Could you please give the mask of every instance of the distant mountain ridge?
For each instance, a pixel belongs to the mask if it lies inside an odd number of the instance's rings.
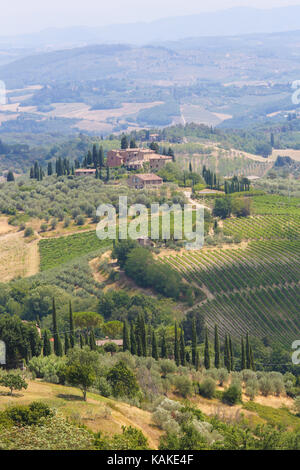
[[[13,47],[34,47],[41,48],[50,47],[54,48],[69,47],[99,43],[128,43],[142,45],[164,41],[176,41],[187,37],[239,35],[243,34],[268,33],[290,31],[299,29],[300,5],[269,9],[260,9],[245,7],[238,7],[229,9],[186,16],[165,18],[149,22],[143,22],[127,24],[114,24],[102,27],[93,27],[77,26],[60,29],[50,28],[37,33],[12,36],[0,37],[0,46]]]

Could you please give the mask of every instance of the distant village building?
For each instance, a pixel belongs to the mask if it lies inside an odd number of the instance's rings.
[[[167,162],[172,162],[172,157],[157,154],[154,150],[137,148],[131,149],[130,148],[125,150],[112,150],[107,153],[107,167],[116,167],[124,165],[129,169],[135,170],[143,168],[144,163],[149,163],[150,169],[159,169],[163,167]]]
[[[111,339],[108,337],[107,337],[103,340],[96,340],[96,345],[99,346],[103,346],[108,343],[113,343],[117,345],[118,346],[123,346],[123,339],[119,339],[115,340],[116,339]]]
[[[157,186],[161,186],[163,183],[163,179],[157,175],[148,173],[150,174],[136,174],[129,177],[128,182],[129,186],[133,187],[137,189],[144,189],[150,187]]]
[[[96,173],[96,169],[76,169],[75,172],[75,176],[81,176],[90,175],[94,175],[94,177]]]

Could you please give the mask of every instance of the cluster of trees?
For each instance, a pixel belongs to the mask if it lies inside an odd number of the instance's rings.
[[[151,252],[151,251],[146,248],[138,246],[136,242],[126,241],[120,241],[119,243],[115,244],[112,256],[117,259],[127,275],[136,282],[136,284],[142,287],[149,287],[154,289],[159,293],[171,298],[178,299],[182,296],[191,295],[189,288],[183,284],[180,275],[169,267],[155,261]]]
[[[239,192],[249,191],[251,183],[250,183],[249,179],[244,177],[240,179],[236,176],[234,176],[230,181],[226,180],[225,180],[224,184],[224,188],[225,194],[230,194],[234,193]]]
[[[216,198],[214,203],[213,214],[215,217],[219,217],[223,219],[231,216],[231,214],[235,215],[238,217],[248,217],[251,213],[251,202],[250,198],[234,197],[226,196],[224,197]]]
[[[31,179],[35,179],[38,181],[42,181],[44,176],[45,176],[43,168],[40,166],[38,162],[35,162],[33,166],[30,169],[30,177]]]
[[[220,188],[220,182],[219,178],[215,173],[208,169],[207,169],[205,165],[204,164],[202,171],[202,175],[204,180],[206,184],[210,189],[214,189],[219,190]]]
[[[5,342],[6,348],[6,362],[9,367],[16,367],[24,360],[28,361],[31,357],[40,355],[42,348],[42,344],[37,325],[33,322],[24,322],[19,317],[2,314],[0,317],[0,339]]]

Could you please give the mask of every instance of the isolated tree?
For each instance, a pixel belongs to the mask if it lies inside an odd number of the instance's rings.
[[[210,357],[209,346],[208,335],[208,331],[206,327],[205,341],[204,358],[204,365],[206,369],[210,369]]]
[[[14,182],[15,180],[15,178],[13,173],[10,169],[7,174],[7,182]]]
[[[19,391],[23,389],[27,389],[28,384],[20,374],[13,371],[9,371],[11,372],[7,372],[0,376],[0,383],[3,387],[11,389],[10,390],[10,394],[12,397],[14,389]]]
[[[215,368],[220,368],[220,344],[219,340],[218,329],[217,325],[215,325],[214,336],[214,346],[215,358],[214,365],[215,363]]]
[[[62,345],[60,337],[58,332],[57,321],[57,316],[56,311],[55,300],[53,297],[52,310],[52,325],[53,329],[54,345],[54,351],[55,355],[60,356],[64,355],[63,354]]]
[[[87,400],[87,392],[88,388],[92,386],[96,379],[96,375],[93,366],[90,364],[78,361],[74,361],[73,363],[69,364],[66,368],[66,377],[67,381],[72,385],[77,386],[82,390],[84,402]]]

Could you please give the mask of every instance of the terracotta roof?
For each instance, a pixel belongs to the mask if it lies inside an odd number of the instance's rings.
[[[162,178],[157,175],[153,174],[136,174],[135,177],[140,179],[144,181],[154,181],[152,180],[158,181],[162,181]]]
[[[76,168],[75,173],[80,173],[85,172],[85,173],[89,172],[87,173],[92,173],[96,172],[96,169],[77,169]]]

